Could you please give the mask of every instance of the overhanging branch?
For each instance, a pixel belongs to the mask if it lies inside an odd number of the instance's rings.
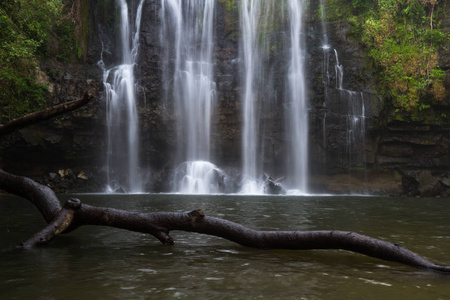
[[[17,118],[10,121],[3,125],[0,125],[0,136],[6,135],[11,133],[16,130],[21,129],[25,127],[54,117],[77,109],[83,106],[89,102],[94,96],[89,95],[86,93],[82,98],[68,102],[57,105],[43,110],[31,113],[22,117]]]

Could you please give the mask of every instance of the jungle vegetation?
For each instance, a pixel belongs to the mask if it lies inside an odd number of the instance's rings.
[[[444,86],[446,72],[439,68],[438,60],[440,51],[444,51],[450,40],[449,35],[440,29],[440,25],[445,16],[447,2],[436,0],[356,0],[352,1],[336,0],[326,0],[326,10],[328,19],[332,21],[345,21],[351,24],[349,35],[363,44],[369,63],[368,68],[375,69],[381,92],[398,109],[409,112],[425,109],[445,99],[448,95]]]
[[[49,95],[48,85],[42,78],[46,76],[40,68],[39,62],[51,57],[61,62],[75,61],[82,54],[75,37],[75,28],[73,4],[64,5],[62,0],[1,0],[0,5],[0,122],[6,121],[21,115],[29,113],[45,106]]]

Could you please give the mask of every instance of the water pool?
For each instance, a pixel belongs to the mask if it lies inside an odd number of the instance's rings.
[[[217,299],[396,299],[446,299],[450,293],[450,277],[428,272],[392,262],[388,262],[345,251],[327,250],[300,251],[280,250],[259,250],[246,248],[220,238],[185,232],[171,232],[176,244],[172,246],[165,246],[149,235],[102,227],[83,227],[67,235],[61,236],[45,247],[23,252],[10,252],[10,248],[25,240],[46,224],[38,211],[25,199],[3,195],[0,198],[0,299],[182,299],[186,298]],[[163,195],[75,195],[85,203],[143,212],[164,211],[188,211],[199,208],[209,215],[235,221],[252,228],[264,230],[322,230],[335,229],[353,231],[397,243],[439,264],[450,265],[450,199],[442,198],[418,199],[383,197],[305,197],[239,196],[226,195],[209,196]],[[65,201],[69,194],[59,197]]]

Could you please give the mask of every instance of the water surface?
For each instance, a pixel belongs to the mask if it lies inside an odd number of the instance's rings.
[[[172,246],[165,246],[149,235],[102,227],[83,227],[72,233],[61,236],[45,247],[18,253],[7,250],[29,237],[46,224],[37,211],[28,201],[16,197],[0,196],[0,299],[184,299],[194,297],[204,299],[396,299],[446,299],[450,293],[450,277],[424,271],[392,262],[388,262],[345,251],[329,250],[298,251],[284,250],[259,250],[246,248],[220,238],[182,232],[171,232],[176,244]],[[450,198],[423,199],[360,197],[187,196],[179,195],[76,195],[85,203],[143,212],[170,211],[188,211],[201,208],[206,214],[237,222],[256,229],[273,230],[324,230],[333,229],[354,231],[400,244],[437,263],[450,265]],[[62,201],[70,196],[61,196]]]

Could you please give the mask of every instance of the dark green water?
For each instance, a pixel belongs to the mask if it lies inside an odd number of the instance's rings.
[[[175,246],[164,246],[151,236],[104,227],[84,227],[68,235],[59,237],[46,247],[24,252],[12,253],[6,250],[29,237],[46,224],[38,212],[27,200],[0,195],[0,299],[403,299],[450,299],[450,277],[420,270],[396,263],[384,261],[345,251],[323,250],[310,251],[262,250],[249,249],[219,238],[181,232],[171,233],[176,242]],[[188,211],[201,208],[206,214],[234,221],[256,229],[273,230],[321,230],[334,229],[354,231],[400,244],[436,263],[450,266],[450,198],[421,199],[361,197],[268,197],[234,196],[134,195],[77,195],[81,200],[92,205],[107,206],[135,211]]]

